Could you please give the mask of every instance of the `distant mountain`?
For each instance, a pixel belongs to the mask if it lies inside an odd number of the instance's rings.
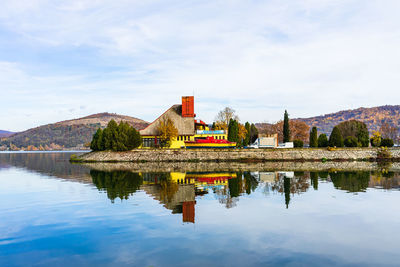
[[[4,149],[8,147],[14,149],[23,149],[30,150],[43,149],[47,150],[62,149],[74,149],[82,148],[91,141],[92,136],[99,127],[104,128],[111,119],[114,119],[117,123],[124,120],[138,130],[146,127],[149,123],[143,120],[133,117],[109,113],[100,113],[85,117],[71,120],[63,121],[34,128],[21,132],[15,134],[6,138],[1,138],[0,145]]]
[[[0,138],[8,137],[14,134],[14,132],[7,131],[3,130],[0,130]]]
[[[300,118],[296,119],[304,122],[311,127],[316,126],[320,133],[330,134],[334,126],[341,122],[354,119],[364,122],[367,126],[371,134],[374,130],[379,130],[380,126],[384,123],[388,123],[390,126],[400,128],[400,105],[388,105],[369,108],[361,108],[350,110],[346,110],[319,116],[307,118]]]

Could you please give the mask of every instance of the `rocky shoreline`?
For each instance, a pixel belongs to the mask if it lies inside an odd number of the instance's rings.
[[[89,162],[135,162],[139,163],[152,162],[215,162],[286,162],[290,161],[295,162],[315,162],[338,161],[374,161],[381,160],[383,155],[387,161],[400,161],[400,148],[391,148],[387,149],[381,148],[337,148],[333,149],[319,148],[300,148],[298,149],[200,149],[196,150],[174,149],[140,149],[124,152],[100,151],[86,153],[77,157],[72,158],[71,161],[91,163]]]

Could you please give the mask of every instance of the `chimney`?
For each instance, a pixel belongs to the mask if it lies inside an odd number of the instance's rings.
[[[194,96],[182,96],[182,117],[195,117],[194,110]]]

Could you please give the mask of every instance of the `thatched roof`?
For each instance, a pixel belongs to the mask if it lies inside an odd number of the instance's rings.
[[[178,130],[178,135],[193,135],[195,131],[194,117],[182,117],[182,105],[174,105],[166,111],[154,121],[144,129],[139,131],[141,135],[155,136],[159,135],[158,128],[159,122],[165,119],[170,118],[173,122],[175,126]]]

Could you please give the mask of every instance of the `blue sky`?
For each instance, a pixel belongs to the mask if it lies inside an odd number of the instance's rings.
[[[210,123],[219,110],[227,106],[234,108],[242,121],[271,122],[279,120],[286,108],[292,117],[305,117],[329,113],[344,109],[399,103],[400,67],[400,0],[375,0],[221,1],[117,1],[90,0],[76,1],[48,1],[44,0],[14,1],[4,0],[0,13],[0,129],[19,131],[40,125],[107,111],[136,117],[151,121],[172,104],[179,103],[182,95],[195,95],[197,116]]]

